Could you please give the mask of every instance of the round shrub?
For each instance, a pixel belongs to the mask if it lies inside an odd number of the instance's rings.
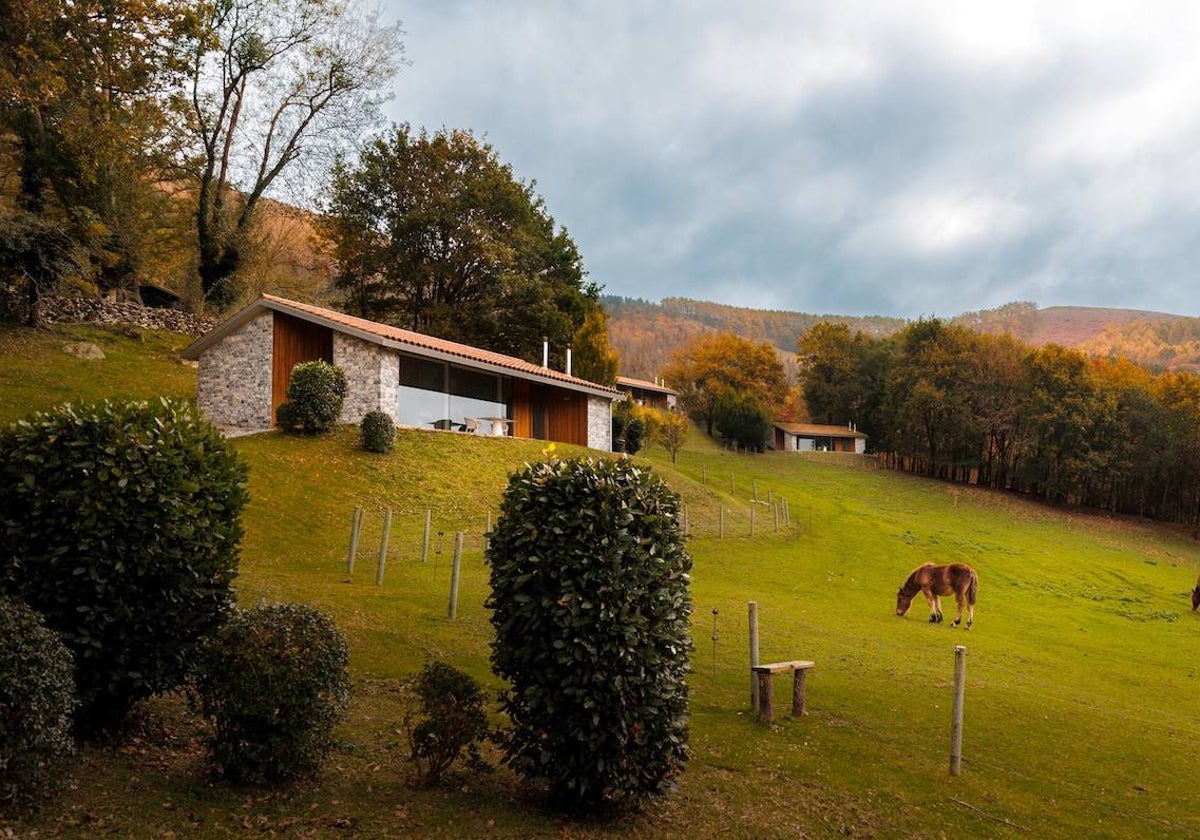
[[[368,451],[378,453],[387,453],[393,450],[395,435],[395,429],[391,416],[382,411],[375,410],[367,413],[360,422],[360,432],[362,447]]]
[[[9,597],[0,597],[0,681],[0,814],[6,804],[21,806],[52,793],[61,772],[74,754],[74,746],[70,733],[75,697],[71,654],[56,634],[48,628],[40,616],[19,600]]]
[[[204,649],[198,661],[193,704],[213,725],[210,748],[214,761],[224,776],[235,781],[266,783],[310,776],[317,771],[333,746],[332,731],[347,709],[350,693],[347,646],[344,637],[330,617],[315,609],[304,605],[282,604],[235,612]]]
[[[323,361],[310,361],[295,365],[292,370],[286,394],[286,402],[277,409],[277,424],[288,431],[299,427],[306,434],[318,434],[330,431],[339,419],[348,389],[347,377],[341,368]]]
[[[78,407],[68,405],[18,421],[0,434],[0,589],[20,597],[43,616],[74,653],[76,682],[80,701],[77,725],[83,734],[120,725],[137,700],[181,685],[199,642],[216,628],[232,605],[241,529],[240,513],[247,500],[245,464],[191,404],[166,399],[152,402],[108,402]]]
[[[485,692],[472,677],[443,662],[426,663],[412,686],[418,699],[419,715],[406,715],[405,725],[410,747],[410,760],[414,766],[413,781],[418,786],[436,785],[443,775],[465,751],[469,765],[478,768],[486,767],[478,748],[489,736],[485,707]]]
[[[487,548],[492,591],[487,601],[496,635],[492,650],[493,671],[510,683],[500,702],[513,724],[504,760],[524,777],[545,779],[566,805],[581,806],[636,801],[668,791],[687,758],[687,691],[685,681],[691,647],[689,577],[691,561],[685,550],[679,523],[680,498],[647,468],[627,460],[570,459],[531,464],[512,476],[504,494],[500,518]]]

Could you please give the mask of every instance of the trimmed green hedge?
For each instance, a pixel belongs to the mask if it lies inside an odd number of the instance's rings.
[[[153,402],[115,401],[77,407],[69,405],[19,421],[0,435],[0,590],[19,596],[42,615],[73,652],[80,707],[77,723],[83,734],[120,725],[135,701],[181,685],[200,641],[218,626],[232,605],[242,527],[240,513],[247,500],[246,466],[215,430],[190,403],[165,399]]]
[[[667,792],[687,759],[687,671],[691,648],[689,576],[691,565],[679,524],[680,499],[650,469],[628,460],[570,459],[530,465],[511,477],[487,552],[493,590],[487,601],[496,635],[492,653],[493,670],[511,684],[501,701],[513,725],[505,759],[521,776],[546,780],[566,804],[586,807],[606,802],[630,802]]]

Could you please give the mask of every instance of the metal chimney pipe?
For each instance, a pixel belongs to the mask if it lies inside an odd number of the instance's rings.
[[[548,338],[544,336],[543,339],[543,357],[542,368],[548,368],[549,354],[549,349]]]
[[[566,367],[565,372],[568,376],[572,376],[572,350],[569,346],[566,350]]]

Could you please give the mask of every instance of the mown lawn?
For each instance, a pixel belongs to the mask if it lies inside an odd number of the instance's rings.
[[[233,441],[252,466],[240,589],[241,601],[298,600],[327,608],[349,635],[357,693],[341,746],[320,780],[281,790],[236,790],[208,778],[194,737],[196,724],[174,698],[150,704],[135,735],[118,745],[87,749],[73,788],[39,814],[0,824],[18,836],[571,837],[859,836],[864,837],[1200,837],[1200,793],[1192,783],[1192,745],[1200,736],[1193,700],[1200,663],[1200,620],[1187,598],[1200,564],[1200,548],[1190,535],[1146,523],[1044,508],[1013,497],[787,455],[736,456],[696,441],[673,468],[662,450],[651,450],[649,462],[685,497],[692,534],[694,619],[692,756],[677,793],[647,812],[607,822],[572,819],[548,811],[506,771],[459,775],[444,789],[417,792],[406,785],[403,682],[430,656],[443,659],[499,690],[489,670],[483,533],[511,469],[542,454],[542,443],[401,431],[395,454],[375,457],[358,449],[353,428],[321,440],[264,435]],[[980,598],[973,631],[928,625],[920,599],[904,619],[894,615],[895,591],[910,569],[927,560],[969,562],[980,572]],[[759,726],[749,710],[747,601],[758,602],[762,660],[811,658],[807,718]],[[969,648],[963,774],[948,776],[953,648]],[[451,559],[456,531],[465,532],[458,620],[447,619]],[[346,573],[350,525],[355,505],[364,508],[365,521],[354,573]],[[374,582],[384,513],[389,506],[394,516],[383,586]],[[778,528],[768,499],[787,499],[792,525]],[[430,556],[422,563],[422,533],[427,510],[434,522]],[[17,393],[25,411],[39,400],[0,379],[0,395]],[[54,365],[28,359],[28,376],[59,376]],[[167,350],[141,370],[176,371]],[[8,365],[11,336],[0,335],[0,361]],[[786,680],[777,705],[786,709]]]

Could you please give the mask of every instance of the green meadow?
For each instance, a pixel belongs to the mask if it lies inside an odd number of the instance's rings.
[[[193,720],[179,697],[151,701],[126,740],[85,749],[71,789],[38,813],[0,824],[16,836],[561,837],[1200,837],[1200,790],[1193,783],[1193,745],[1200,741],[1200,614],[1191,613],[1189,593],[1200,567],[1200,546],[1191,533],[1146,522],[1045,507],[1014,497],[874,470],[863,459],[725,453],[696,432],[674,466],[660,448],[643,457],[686,500],[693,570],[692,756],[676,793],[642,812],[607,820],[570,818],[548,810],[503,767],[490,773],[460,772],[444,788],[416,791],[406,784],[405,681],[429,658],[446,660],[497,692],[501,686],[490,672],[484,535],[511,469],[546,455],[544,443],[402,430],[391,456],[359,450],[354,428],[319,440],[265,434],[231,441],[251,465],[239,590],[241,602],[302,601],[330,611],[348,636],[357,693],[339,747],[320,779],[284,789],[238,789],[213,780],[205,770]],[[72,328],[43,332],[0,331],[0,422],[67,399],[162,393],[194,396],[194,372],[173,360],[185,338]],[[947,623],[930,625],[922,598],[903,619],[895,615],[896,591],[910,570],[926,561],[970,563],[981,577],[973,630],[950,629],[954,599],[942,599]],[[750,707],[747,605],[758,603],[761,661],[810,659],[807,718],[787,717],[790,679],[778,678],[775,724],[759,724]],[[955,645],[968,648],[962,774],[948,774]],[[84,338],[99,343],[110,357],[97,363],[61,354],[61,343]],[[463,533],[457,618],[448,618],[452,557]],[[347,552],[355,507],[363,509],[363,526],[352,573]],[[387,510],[392,516],[382,584],[376,578]],[[432,522],[428,556],[422,557],[425,516]],[[560,444],[549,457],[580,454]]]

